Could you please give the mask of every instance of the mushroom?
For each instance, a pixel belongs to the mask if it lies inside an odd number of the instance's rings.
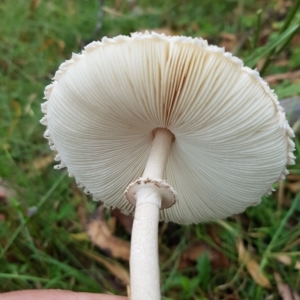
[[[47,126],[44,136],[48,139],[51,149],[58,152],[55,159],[60,162],[56,169],[67,167],[70,175],[75,177],[78,184],[109,208],[119,208],[125,214],[134,213],[130,264],[131,278],[131,300],[160,299],[157,230],[159,219],[184,224],[196,223],[224,218],[244,211],[247,207],[260,203],[262,196],[271,193],[273,183],[284,178],[288,172],[285,165],[294,164],[294,144],[291,139],[294,135],[279,104],[277,97],[257,71],[244,67],[242,61],[218,47],[209,45],[205,40],[180,36],[170,37],[160,34],[146,32],[112,38],[103,38],[101,42],[93,42],[85,47],[81,54],[73,54],[72,58],[61,65],[52,82],[45,90],[46,102],[41,105],[45,116],[40,122]]]

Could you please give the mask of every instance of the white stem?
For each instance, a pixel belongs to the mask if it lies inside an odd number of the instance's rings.
[[[162,179],[168,156],[174,136],[168,129],[157,128],[155,132],[155,136],[153,141],[151,150],[144,172],[142,177],[146,177]]]
[[[160,300],[160,282],[158,256],[158,235],[159,207],[155,204],[145,203],[136,207],[134,222],[132,232],[130,262],[130,271],[131,293],[131,300]]]
[[[160,292],[160,281],[158,255],[158,233],[159,211],[161,204],[161,197],[159,191],[145,188],[138,191],[136,196],[137,201],[133,226],[132,233],[130,263],[131,285],[131,300],[157,300],[161,299]],[[162,179],[165,167],[172,142],[174,136],[168,129],[157,129],[148,160],[143,174],[143,178]]]

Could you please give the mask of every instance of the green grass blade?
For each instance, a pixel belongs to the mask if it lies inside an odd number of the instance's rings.
[[[268,245],[264,253],[263,254],[262,259],[260,264],[260,268],[262,271],[265,267],[267,263],[269,257],[271,253],[271,251],[281,234],[288,221],[296,209],[299,204],[300,197],[300,193],[298,193],[298,194],[295,199],[294,199],[290,208],[282,220],[273,237],[271,241]]]
[[[4,257],[3,256],[9,248],[15,239],[17,237],[24,227],[31,219],[29,216],[27,219],[23,219],[23,221],[13,233],[3,249],[0,255],[0,258]],[[58,186],[63,180],[66,177],[67,173],[63,173],[53,184],[47,192],[40,200],[36,206],[38,210],[40,208],[50,196],[55,190]]]
[[[245,65],[246,65],[252,68],[256,65],[259,60],[266,56],[273,50],[280,45],[287,39],[292,35],[293,35],[299,30],[300,26],[299,24],[296,24],[291,27],[287,30],[281,34],[267,45],[259,48],[254,51],[253,54],[248,57],[244,59]]]

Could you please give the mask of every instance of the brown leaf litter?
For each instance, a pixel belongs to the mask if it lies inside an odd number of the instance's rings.
[[[89,221],[86,227],[86,231],[92,242],[94,244],[110,256],[116,258],[122,259],[128,261],[130,256],[130,243],[117,237],[113,235],[111,230],[108,225],[107,222],[102,219],[102,213],[103,209],[101,206],[96,212],[96,213],[90,222]]]
[[[243,239],[238,239],[237,242],[237,246],[239,262],[241,265],[245,265],[246,268],[248,272],[251,276],[254,281],[259,285],[265,288],[271,288],[271,285],[269,280],[262,271],[258,263],[251,255],[246,249],[242,240]]]

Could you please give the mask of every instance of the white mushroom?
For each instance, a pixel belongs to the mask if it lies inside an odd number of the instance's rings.
[[[286,164],[294,164],[294,144],[291,139],[293,132],[287,122],[275,94],[261,78],[257,72],[243,66],[242,61],[216,46],[210,46],[202,39],[182,37],[169,37],[154,33],[136,33],[130,37],[122,36],[91,43],[82,52],[61,65],[52,82],[45,90],[46,102],[41,106],[45,116],[41,122],[48,127],[44,135],[49,141],[51,148],[59,153],[60,164],[57,168],[67,167],[78,183],[97,200],[103,201],[105,206],[113,208],[118,207],[126,214],[135,212],[131,254],[131,286],[132,300],[160,299],[157,245],[157,225],[159,219],[184,224],[196,223],[223,218],[243,211],[249,206],[259,204],[262,196],[271,192],[272,184],[287,175]]]

